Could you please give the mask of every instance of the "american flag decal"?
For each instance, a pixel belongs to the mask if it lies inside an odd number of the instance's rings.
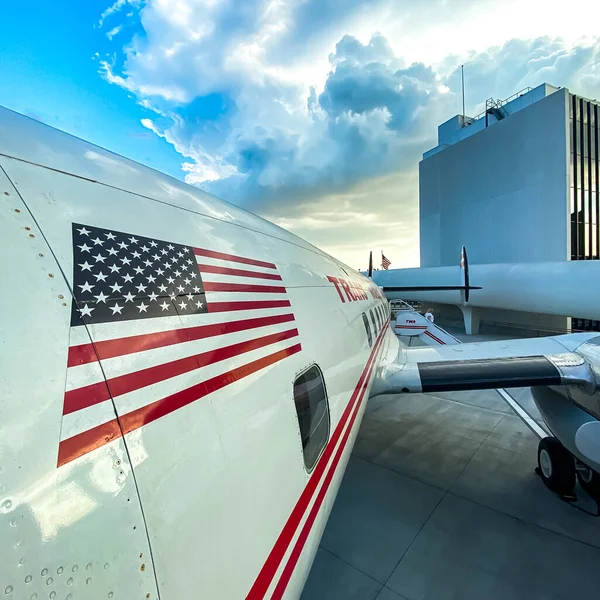
[[[73,300],[61,439],[59,446],[58,466],[65,464],[109,442],[190,404],[226,386],[276,363],[301,350],[290,302],[282,279],[273,263],[80,224],[73,224]]]

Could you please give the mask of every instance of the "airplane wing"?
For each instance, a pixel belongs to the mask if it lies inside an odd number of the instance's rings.
[[[590,365],[577,350],[582,344],[598,334],[573,334],[560,336],[516,340],[469,343],[452,346],[399,349],[396,357],[389,357],[382,364],[372,389],[371,396],[394,393],[412,393],[520,387],[567,385],[578,385],[590,394],[596,390],[596,378]]]

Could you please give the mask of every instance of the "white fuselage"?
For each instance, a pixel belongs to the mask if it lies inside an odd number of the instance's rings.
[[[173,179],[6,110],[0,108],[0,246],[3,284],[0,350],[0,526],[0,585],[15,598],[45,597],[122,598],[217,598],[222,599],[299,597],[347,463],[380,355],[396,350],[387,305],[380,290],[367,279],[306,242],[268,222]],[[72,324],[72,302],[86,310],[104,310],[104,296],[87,301],[74,281],[88,270],[94,286],[105,265],[117,268],[133,249],[108,246],[111,233],[192,248],[203,284],[207,311],[190,314],[178,309],[170,315],[97,323],[91,318]],[[294,380],[312,365],[318,365],[325,383],[330,421],[329,433],[313,471],[306,470],[294,397]],[[89,267],[81,267],[82,245],[73,223],[104,232],[101,242],[91,243]],[[145,290],[131,301],[144,305],[156,300]],[[125,305],[127,299],[120,290],[108,301]]]

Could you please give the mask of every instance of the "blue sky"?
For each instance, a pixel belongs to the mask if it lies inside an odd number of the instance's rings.
[[[105,0],[88,0],[76,3],[66,0],[47,2],[36,0],[32,2],[8,2],[3,7],[0,22],[0,104],[139,161],[182,179],[181,157],[172,146],[143,127],[140,121],[150,112],[139,105],[129,92],[104,80],[98,73],[98,61],[92,59],[96,52],[101,56],[115,52],[114,43],[106,37],[106,29],[97,27],[99,17],[110,3]],[[136,26],[130,26],[129,34],[135,33]]]
[[[364,267],[369,249],[384,248],[396,267],[418,265],[418,162],[423,152],[436,144],[437,125],[461,111],[459,65],[465,64],[468,114],[477,114],[488,97],[504,98],[525,87],[545,82],[567,87],[584,96],[600,99],[600,3],[596,0],[575,0],[567,11],[547,0],[422,0],[179,0],[87,0],[83,2],[33,0],[5,3],[0,24],[0,104],[26,114],[167,173],[268,217],[353,265]]]

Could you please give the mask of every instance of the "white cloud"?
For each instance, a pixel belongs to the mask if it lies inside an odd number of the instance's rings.
[[[112,15],[122,10],[126,6],[130,6],[138,9],[141,5],[143,0],[116,0],[115,2],[102,12],[98,23],[98,27],[102,27],[106,19]],[[127,16],[129,17],[133,13],[129,13]]]
[[[516,0],[507,0],[501,6],[491,0],[416,3],[405,0],[308,0],[300,3],[289,0],[246,0],[242,5],[222,0],[150,0],[146,2],[118,0],[103,15],[101,21],[128,4],[137,7],[143,33],[130,40],[115,61],[100,61],[100,72],[106,80],[132,92],[140,104],[156,114],[141,124],[170,143],[183,156],[182,169],[186,181],[273,217],[320,245],[349,253],[348,244],[371,243],[357,234],[349,237],[330,214],[331,204],[342,203],[352,222],[368,223],[385,240],[385,223],[394,218],[392,196],[405,219],[415,225],[408,206],[416,207],[416,168],[422,152],[435,144],[437,125],[460,110],[459,64],[466,62],[467,112],[476,115],[486,97],[505,97],[526,86],[546,82],[570,87],[581,95],[600,97],[600,38],[594,36],[598,3],[585,1],[576,11],[555,11],[540,0],[532,0],[525,6]],[[395,172],[404,181],[395,195],[389,179]],[[538,37],[543,32],[564,32],[564,37]],[[515,18],[515,14],[530,15],[537,10],[537,19]],[[415,240],[415,235],[403,232],[403,239]],[[587,13],[585,21],[571,15]]]
[[[119,26],[116,26],[106,33],[107,38],[110,40],[121,31],[122,31],[123,27],[122,25],[117,25]]]

